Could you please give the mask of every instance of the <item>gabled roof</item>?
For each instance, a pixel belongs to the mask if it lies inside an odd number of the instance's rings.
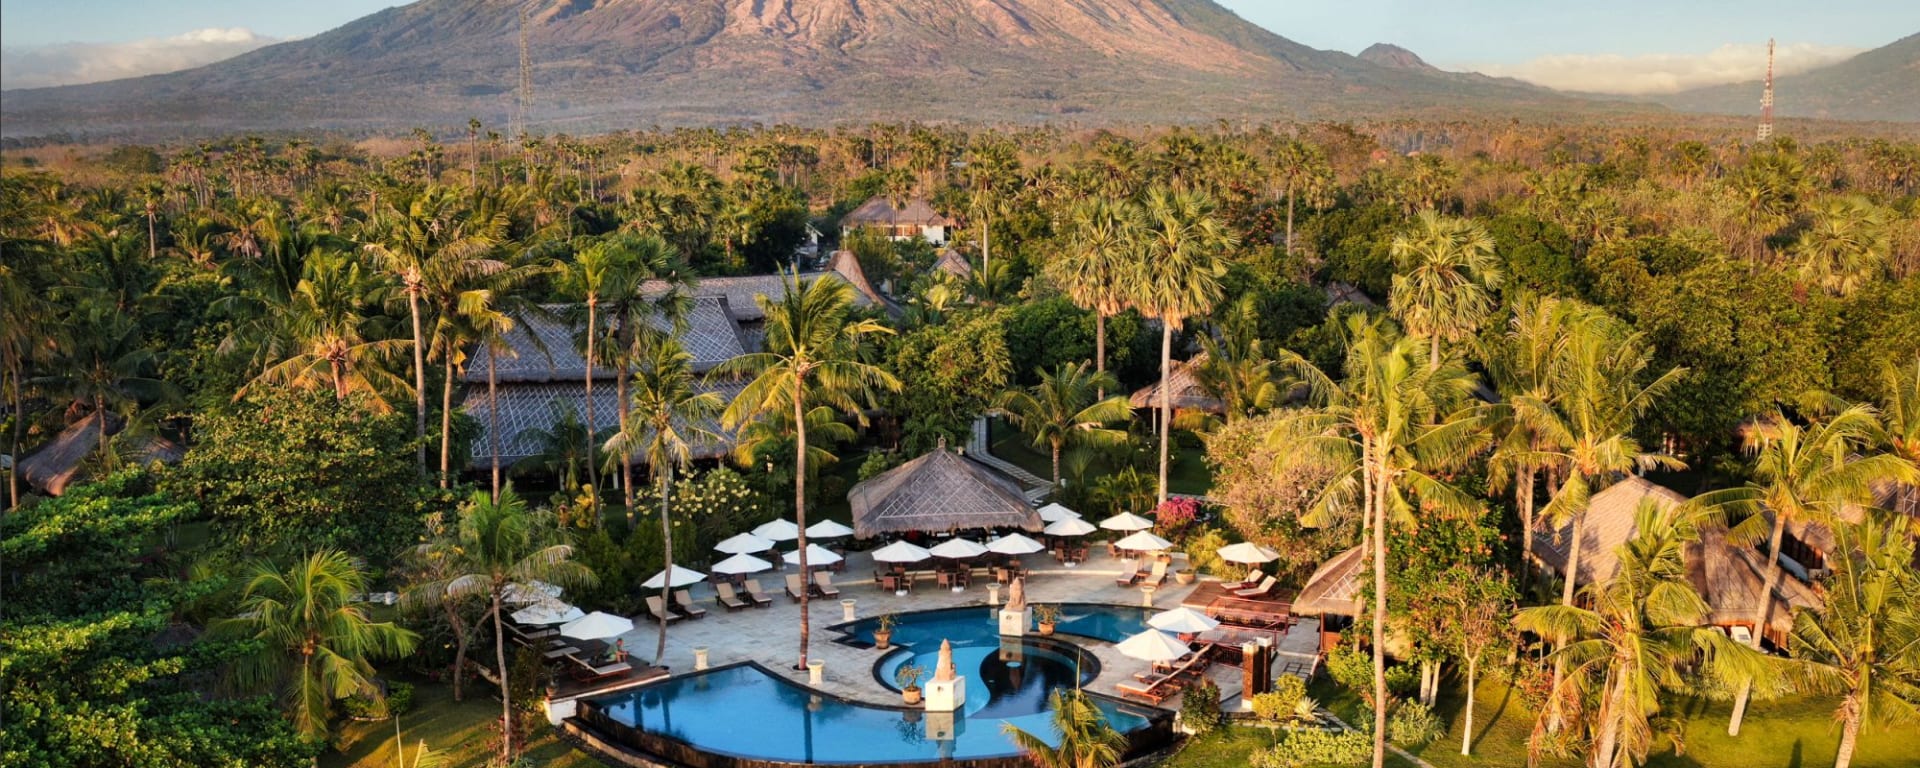
[[[693,286],[694,296],[704,298],[724,298],[729,312],[736,321],[744,323],[764,321],[764,315],[756,299],[760,297],[784,297],[785,281],[781,274],[760,275],[701,278]],[[854,288],[854,303],[858,308],[885,304],[884,300],[864,276],[853,253],[841,251],[835,253],[828,269],[820,272],[803,273],[799,276],[802,283],[817,279],[835,280],[849,284]],[[666,290],[665,282],[649,281],[642,289],[649,294]]]
[[[541,313],[517,315],[515,328],[506,338],[515,353],[501,356],[495,367],[499,383],[581,382],[586,372],[585,358],[575,341],[584,325],[584,316],[573,322],[566,318],[580,312],[579,307],[549,305]],[[692,357],[695,372],[705,372],[747,351],[725,297],[697,296],[686,318],[686,328],[678,337]],[[491,350],[477,347],[462,376],[467,383],[485,383]],[[612,371],[596,365],[595,379],[614,379]],[[670,326],[663,317],[655,317],[652,322],[656,329],[665,330]]]
[[[1226,407],[1222,401],[1208,392],[1201,384],[1196,369],[1205,364],[1208,356],[1203,351],[1188,361],[1171,361],[1167,389],[1173,393],[1172,408],[1180,410],[1196,410],[1214,413],[1225,413]],[[1156,379],[1153,383],[1133,393],[1130,399],[1131,406],[1136,409],[1160,407],[1160,382]]]
[[[541,453],[543,449],[542,434],[551,432],[562,419],[562,414],[571,411],[575,420],[585,423],[585,386],[583,381],[560,381],[548,383],[518,383],[498,388],[501,436],[500,452],[502,465],[508,465]],[[488,431],[493,421],[486,388],[470,387],[461,408],[481,428],[469,448],[475,467],[490,463],[492,444]],[[594,388],[595,428],[601,431],[617,428],[618,420],[618,391],[611,382]],[[693,445],[694,458],[711,458],[723,456],[731,450],[731,437],[714,422],[703,427],[727,438],[718,442],[706,441]],[[745,386],[745,381],[729,380],[718,382],[703,382],[695,386],[698,390],[716,392],[728,402]],[[636,464],[645,460],[635,457]]]
[[[1583,525],[1579,585],[1612,578],[1619,568],[1617,549],[1636,534],[1636,513],[1643,499],[1654,498],[1665,510],[1686,502],[1686,496],[1637,476],[1630,476],[1590,496]],[[1535,532],[1535,557],[1554,570],[1564,573],[1571,549],[1571,522],[1554,533]]]
[[[863,539],[886,533],[935,532],[983,528],[1017,528],[1035,532],[1045,527],[1037,511],[1028,505],[1017,483],[985,466],[948,451],[943,443],[938,449],[854,486],[848,493],[856,535]]]
[[[99,446],[101,424],[106,424],[109,437],[122,430],[123,419],[95,412],[67,426],[56,436],[19,460],[18,470],[25,481],[49,494],[58,496],[79,477],[86,460]],[[132,462],[145,465],[155,461],[174,463],[183,459],[184,451],[178,444],[161,437],[151,436],[140,439],[133,451]]]
[[[841,222],[843,227],[852,227],[878,225],[948,226],[953,223],[935,210],[925,198],[916,198],[906,201],[904,207],[896,208],[885,195],[876,195],[845,216]]]
[[[946,249],[941,251],[936,261],[933,265],[934,270],[946,272],[956,278],[964,280],[970,277],[972,270],[969,260],[954,249]]]
[[[1362,547],[1356,546],[1332,557],[1318,567],[1292,602],[1291,612],[1301,615],[1326,615],[1357,616],[1360,609],[1360,576],[1365,557]]]

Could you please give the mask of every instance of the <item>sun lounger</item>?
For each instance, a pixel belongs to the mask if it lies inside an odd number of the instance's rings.
[[[1238,597],[1251,599],[1265,596],[1274,588],[1277,582],[1273,576],[1269,575],[1262,579],[1259,585],[1252,588],[1235,590],[1233,594]]]
[[[1167,562],[1156,560],[1153,564],[1149,573],[1141,579],[1140,583],[1144,586],[1153,586],[1157,587],[1165,582],[1167,575]]]
[[[746,609],[750,605],[738,597],[731,583],[721,581],[714,584],[716,592],[716,602],[731,612]]]
[[[545,659],[550,661],[565,657],[569,657],[580,653],[580,649],[570,645],[560,647],[546,651],[542,654]]]
[[[1133,560],[1126,560],[1121,563],[1121,576],[1116,579],[1117,586],[1128,587],[1134,586],[1140,579],[1142,575],[1139,571],[1137,561]]]
[[[669,611],[662,602],[658,595],[650,595],[645,598],[645,603],[650,614],[657,620],[663,619],[669,623],[680,621],[682,617]]]
[[[682,589],[673,592],[674,604],[674,609],[692,619],[704,618],[707,612],[696,605],[691,597],[689,589]]]
[[[512,624],[505,625],[514,635],[523,640],[530,641],[557,636],[560,632],[556,627],[543,627],[536,629],[531,629]]]
[[[786,592],[795,603],[800,602],[807,593],[807,587],[803,585],[800,574],[788,574],[785,576]]]
[[[813,577],[813,584],[818,594],[827,598],[836,598],[842,593],[832,584],[831,574],[826,572],[814,572]]]
[[[748,598],[758,607],[770,607],[773,602],[764,589],[756,579],[747,579],[744,583]]]
[[[1265,574],[1256,566],[1250,568],[1243,577],[1235,581],[1222,583],[1222,587],[1228,591],[1254,587]]]
[[[576,680],[589,681],[624,675],[632,670],[632,666],[625,662],[618,662],[602,665],[596,665],[578,656],[568,656],[572,663],[571,674]]]

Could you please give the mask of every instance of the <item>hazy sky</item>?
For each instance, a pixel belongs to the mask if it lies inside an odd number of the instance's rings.
[[[1438,66],[1522,77],[1554,86],[1632,92],[1751,79],[1769,36],[1780,38],[1782,68],[1791,71],[1827,63],[1920,31],[1920,0],[1615,0],[1579,3],[1533,0],[1217,0],[1248,19],[1306,45],[1355,53],[1373,42],[1396,42]],[[193,66],[274,41],[313,35],[398,2],[394,0],[8,0],[0,5],[0,45],[6,49],[5,87],[97,80]]]

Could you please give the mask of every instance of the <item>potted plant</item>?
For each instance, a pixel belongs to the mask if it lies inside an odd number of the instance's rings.
[[[873,634],[875,648],[883,651],[889,649],[892,630],[896,623],[896,617],[892,614],[883,614],[877,618],[877,625]]]
[[[1043,636],[1052,636],[1060,616],[1060,609],[1056,605],[1036,604],[1032,606],[1039,633]]]
[[[925,669],[913,663],[905,663],[895,671],[895,682],[900,685],[906,705],[915,705],[921,703],[921,690],[917,684],[925,674]]]

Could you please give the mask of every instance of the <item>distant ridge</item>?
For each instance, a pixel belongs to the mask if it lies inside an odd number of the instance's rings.
[[[1399,46],[1387,43],[1375,43],[1357,54],[1360,60],[1390,68],[1437,72],[1441,71],[1426,62],[1413,52]]]
[[[1858,54],[1850,59],[1806,72],[1775,78],[1776,117],[1789,117],[1920,122],[1920,32],[1881,47]],[[1758,120],[1762,83],[1758,71],[1752,81],[1693,89],[1674,94],[1650,97],[1646,100],[1684,111],[1730,114],[1751,114]]]

